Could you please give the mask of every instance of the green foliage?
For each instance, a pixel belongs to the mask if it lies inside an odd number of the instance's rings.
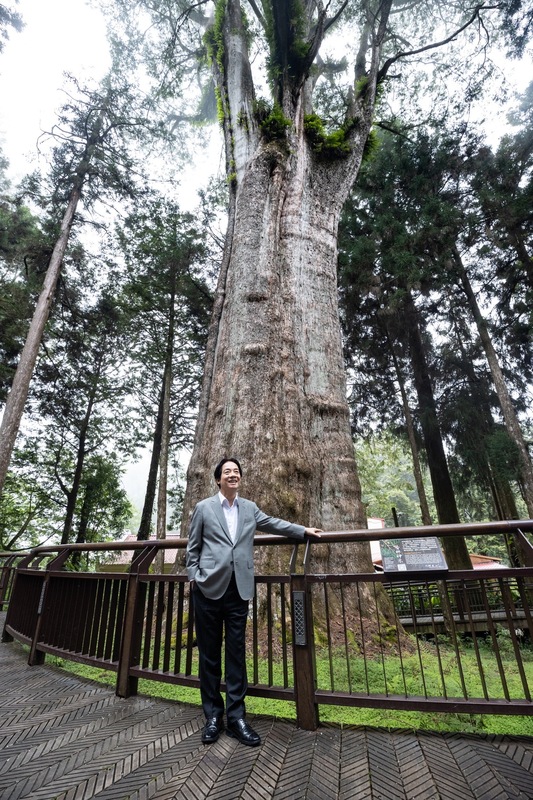
[[[215,92],[217,115],[217,120],[220,125],[223,126],[225,118],[225,114],[224,105],[221,92],[218,86],[215,86]]]
[[[368,89],[368,76],[363,76],[359,78],[355,85],[355,90],[356,96],[364,97]]]
[[[519,476],[519,459],[518,448],[516,444],[510,437],[507,431],[502,427],[496,427],[487,438],[486,445],[490,460],[494,468],[497,472],[499,476],[509,481],[517,480]]]
[[[413,472],[412,459],[409,448],[404,438],[389,431],[384,431],[371,437],[357,439],[355,444],[356,458],[362,491],[362,499],[367,511],[367,516],[383,518],[387,527],[394,527],[394,519],[391,508],[395,507],[401,525],[421,525],[421,514]]]
[[[284,116],[283,111],[277,103],[269,104],[265,99],[259,99],[254,103],[253,112],[263,135],[267,141],[281,141],[285,140],[287,131],[292,125],[292,121]]]
[[[172,381],[170,391],[169,426],[171,461],[178,458],[180,448],[190,446],[194,425],[194,411],[198,398],[212,296],[205,275],[205,266],[210,256],[205,233],[210,222],[209,213],[205,210],[205,228],[195,215],[181,212],[177,204],[154,193],[117,227],[116,241],[125,261],[125,273],[120,302],[128,321],[128,358],[133,368],[135,379],[130,399],[139,437],[138,443],[152,448],[157,460],[161,437],[155,435],[166,370],[170,369]],[[145,503],[152,504],[156,473],[151,468]],[[143,531],[149,528],[152,511],[147,509],[142,522]],[[174,496],[178,505],[181,499],[178,491]]]
[[[148,114],[144,105],[146,97],[137,92],[124,75],[113,71],[97,85],[82,85],[70,75],[68,99],[59,110],[56,125],[41,137],[41,144],[53,143],[46,188],[33,179],[27,190],[36,189],[33,200],[48,208],[52,202],[57,221],[61,219],[73,188],[83,189],[84,208],[91,208],[95,202],[111,197],[131,199],[141,194],[146,184],[143,159],[138,146],[150,139],[152,144],[165,138],[164,128]]]
[[[29,442],[26,446],[19,446],[13,454],[10,471],[7,475],[0,501],[0,549],[5,551],[18,550],[39,545],[59,534],[61,529],[63,508],[53,476],[49,470],[43,469],[41,458],[42,450],[36,442]]]
[[[528,0],[509,0],[503,7],[502,21],[501,23],[510,56],[522,56],[531,38],[533,23],[533,18],[531,10],[531,6]]]
[[[41,428],[41,438],[28,439],[15,451],[0,502],[0,550],[17,550],[37,546],[46,542],[58,542],[62,535],[65,513],[66,498],[61,486],[72,480],[73,463],[53,452],[54,441],[50,433]],[[121,538],[128,524],[131,516],[131,506],[121,482],[122,471],[120,458],[113,452],[92,455],[85,461],[76,503],[74,535],[69,540],[95,542]]]
[[[290,21],[289,25],[290,37],[290,44],[288,52],[288,63],[290,74],[297,76],[301,75],[309,49],[309,44],[305,38],[307,21],[306,16],[306,9],[302,0],[290,0]]]
[[[530,324],[530,268],[518,257],[517,242],[531,242],[531,229],[522,208],[530,168],[506,151],[506,157],[495,158],[461,127],[458,131],[434,130],[405,131],[394,137],[379,130],[380,149],[365,164],[359,176],[357,191],[345,206],[339,241],[339,279],[347,355],[354,372],[353,389],[356,431],[363,430],[372,415],[372,427],[401,424],[401,404],[393,402],[400,371],[418,431],[429,408],[415,388],[412,342],[408,336],[406,299],[413,298],[425,358],[428,382],[432,387],[438,426],[445,443],[460,519],[465,521],[517,516],[513,508],[521,502],[518,487],[519,463],[515,446],[499,422],[500,411],[486,355],[472,322],[472,310],[465,299],[464,280],[469,277],[484,304],[501,309],[500,319],[491,318],[490,333],[506,367],[506,375],[517,408],[526,412],[533,359]],[[472,162],[475,166],[475,180],[468,177]]]
[[[242,108],[237,115],[237,122],[238,126],[242,128],[248,132],[249,128],[249,122],[247,113]]]
[[[363,152],[363,163],[372,160],[377,154],[380,147],[381,142],[379,137],[375,129],[371,129],[366,140]]]
[[[119,460],[113,455],[94,455],[86,462],[80,487],[79,518],[77,542],[93,542],[117,539],[123,535],[132,515],[132,506],[121,483],[122,471]]]
[[[220,120],[220,106],[219,102],[220,98],[220,94],[217,88],[212,81],[208,81],[203,88],[197,115],[199,124],[212,122],[216,120]]]
[[[501,560],[504,565],[511,566],[507,547],[505,537],[501,535],[487,534],[487,535],[464,537],[470,553],[497,558]]]
[[[316,114],[312,114],[304,116],[304,129],[308,140],[314,153],[324,160],[334,160],[344,158],[350,154],[352,150],[348,137],[355,123],[353,121],[337,130],[330,133],[326,133],[325,127],[321,118]]]
[[[275,0],[263,3],[263,11],[266,28],[265,32],[269,50],[266,62],[266,68],[268,81],[275,97],[279,97],[282,84],[286,80],[290,82],[298,80],[306,67],[306,61],[310,45],[306,38],[307,13],[302,0]]]
[[[224,24],[227,0],[217,0],[215,7],[215,11],[213,23],[206,31],[204,35],[204,42],[209,63],[215,63],[222,74],[224,74]]]

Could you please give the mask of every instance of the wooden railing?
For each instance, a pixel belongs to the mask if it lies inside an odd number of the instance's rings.
[[[0,551],[0,611],[4,611],[8,607],[17,566],[28,554],[23,552],[4,552]]]
[[[292,555],[287,575],[256,576],[256,595],[251,604],[248,629],[249,695],[294,701],[298,726],[316,729],[320,704],[478,713],[528,714],[532,712],[533,650],[531,644],[533,596],[533,549],[523,532],[533,531],[533,520],[514,522],[327,533],[320,544],[349,546],[372,540],[495,533],[517,537],[528,565],[520,568],[408,573],[322,574],[313,571],[313,543],[306,543],[302,563],[300,549],[281,537],[257,536],[256,547],[289,547]],[[185,574],[158,574],[150,571],[160,549],[184,550],[187,540],[157,541],[40,547],[18,561],[2,638],[4,642],[17,639],[30,647],[29,664],[43,663],[46,653],[116,671],[116,691],[121,697],[135,694],[140,677],[198,688],[197,655],[188,581]],[[113,556],[126,550],[132,556],[127,572],[113,565]]]

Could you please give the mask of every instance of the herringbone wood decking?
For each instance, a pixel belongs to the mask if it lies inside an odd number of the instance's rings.
[[[25,653],[17,643],[0,644],[0,800],[66,800],[136,800],[184,798],[192,800],[255,800],[304,798],[310,800],[533,800],[533,739],[498,736],[447,735],[361,728],[325,727],[314,733],[299,730],[292,724],[271,718],[253,718],[253,724],[264,740],[261,748],[246,748],[224,735],[212,746],[202,746],[199,733],[204,722],[199,708],[142,697],[118,699],[112,690],[45,665],[28,667]]]

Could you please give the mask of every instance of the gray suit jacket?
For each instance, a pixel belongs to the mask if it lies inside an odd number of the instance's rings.
[[[196,505],[190,523],[186,559],[186,567],[189,580],[194,580],[204,595],[211,599],[219,599],[225,593],[234,571],[239,595],[246,601],[254,596],[254,577],[253,542],[256,529],[262,531],[304,540],[305,527],[264,514],[252,501],[239,497],[238,528],[234,544],[231,539],[218,494],[201,501]]]

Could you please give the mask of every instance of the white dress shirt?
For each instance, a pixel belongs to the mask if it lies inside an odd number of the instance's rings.
[[[238,497],[236,496],[231,507],[228,500],[220,491],[218,495],[223,509],[229,532],[232,542],[235,542],[238,525]]]

